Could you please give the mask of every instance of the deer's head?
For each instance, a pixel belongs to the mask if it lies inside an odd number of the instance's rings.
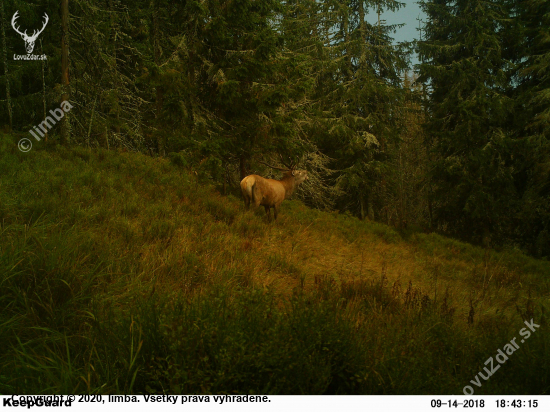
[[[307,171],[303,170],[298,170],[296,169],[298,162],[298,158],[294,161],[285,162],[285,161],[280,154],[280,162],[285,166],[284,168],[270,165],[261,161],[259,162],[269,167],[274,169],[283,171],[283,178],[294,178],[294,184],[297,185],[308,179]]]

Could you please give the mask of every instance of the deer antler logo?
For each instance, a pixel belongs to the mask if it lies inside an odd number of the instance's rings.
[[[45,20],[41,29],[37,31],[36,29],[31,36],[27,35],[27,29],[25,32],[21,32],[17,26],[16,28],[16,21],[18,17],[18,11],[16,11],[11,21],[13,29],[20,35],[25,42],[25,46],[26,48],[27,54],[31,54],[33,51],[37,37],[40,35],[46,26],[49,20],[48,14],[44,13]]]

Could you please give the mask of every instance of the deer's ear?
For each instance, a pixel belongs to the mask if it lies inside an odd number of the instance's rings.
[[[291,172],[292,176],[295,176],[295,171],[293,171]]]

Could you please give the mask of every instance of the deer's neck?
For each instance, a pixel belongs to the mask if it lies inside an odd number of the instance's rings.
[[[291,196],[295,188],[295,178],[292,176],[284,176],[280,181],[285,189],[285,198],[287,198]]]

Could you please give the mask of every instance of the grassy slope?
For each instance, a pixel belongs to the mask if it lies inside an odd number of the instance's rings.
[[[480,388],[474,387],[477,394],[550,392],[550,342],[544,309],[549,307],[550,265],[515,252],[496,253],[435,235],[413,234],[404,238],[384,225],[360,221],[348,216],[308,209],[298,201],[286,201],[276,224],[267,224],[261,213],[245,215],[240,199],[221,196],[167,160],[119,152],[55,149],[22,154],[4,139],[0,161],[0,349],[0,393],[118,392],[153,393],[338,393],[401,394],[438,393],[459,394],[483,367],[485,360],[519,333],[525,319],[534,318],[542,327]]]

